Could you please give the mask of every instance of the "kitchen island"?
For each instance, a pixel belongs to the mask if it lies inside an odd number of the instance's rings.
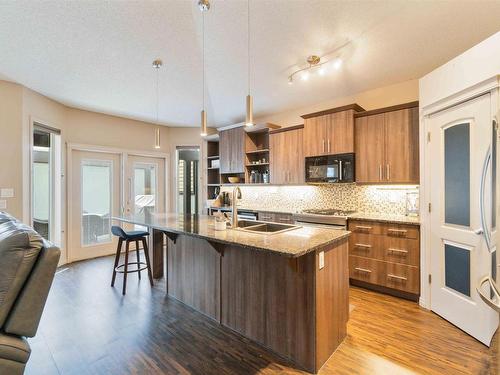
[[[153,262],[163,260],[163,233],[167,237],[166,271],[167,293],[171,296],[244,336],[259,343],[310,372],[317,372],[346,336],[346,326],[349,312],[348,293],[348,231],[309,227],[303,227],[274,234],[252,233],[239,229],[215,230],[213,217],[200,215],[157,214],[146,218],[140,216],[118,217],[114,220],[147,226],[153,233]]]

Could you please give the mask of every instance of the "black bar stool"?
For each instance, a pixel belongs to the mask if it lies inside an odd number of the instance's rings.
[[[116,273],[124,273],[122,294],[126,295],[126,290],[127,274],[129,273],[138,272],[139,279],[141,279],[141,271],[147,268],[150,283],[153,287],[153,281],[146,237],[150,233],[146,231],[126,231],[118,226],[112,226],[111,229],[112,233],[119,238],[116,254],[111,284],[114,288]],[[130,242],[135,242],[137,261],[132,263],[128,261]],[[119,263],[122,246],[124,240],[126,242],[125,253],[125,260],[123,264],[119,265]],[[146,263],[142,262],[141,263],[139,251],[139,241],[142,242]],[[128,265],[137,265],[137,269],[128,269]]]

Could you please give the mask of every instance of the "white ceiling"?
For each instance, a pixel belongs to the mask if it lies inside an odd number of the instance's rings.
[[[194,0],[160,1],[22,1],[0,1],[0,76],[19,83],[70,106],[149,121],[155,119],[155,72],[151,65],[153,59],[159,57],[165,62],[160,74],[160,122],[177,126],[198,126],[201,107],[201,15]],[[371,1],[251,0],[251,89],[256,117],[307,105],[406,80],[418,78],[499,30],[500,1],[419,1],[397,0]],[[236,0],[211,0],[212,6],[205,19],[206,41],[207,107],[210,126],[221,126],[242,121],[247,90],[247,2]],[[348,42],[346,46],[339,51],[344,61],[342,68],[323,78],[313,77],[306,83],[287,84],[287,77],[294,69],[302,66],[306,56],[313,53],[323,55]]]

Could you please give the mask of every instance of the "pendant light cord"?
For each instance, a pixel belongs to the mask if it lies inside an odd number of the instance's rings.
[[[247,0],[247,49],[248,63],[247,61],[248,69],[248,78],[247,76],[248,82],[247,80],[248,95],[250,95],[250,45],[250,0]]]
[[[159,71],[160,67],[158,65],[156,68],[156,122],[157,126],[159,122]]]
[[[202,57],[203,71],[202,76],[203,74],[202,83],[202,91],[203,89],[202,96],[203,108],[201,109],[205,110],[205,12],[202,12]]]

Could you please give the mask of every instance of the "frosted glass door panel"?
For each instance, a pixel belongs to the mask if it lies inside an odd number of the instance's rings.
[[[81,170],[82,212],[82,246],[106,243],[111,241],[110,222],[112,207],[112,178],[113,174],[112,169],[112,163],[105,161],[83,161]]]
[[[444,150],[445,190],[444,194],[445,206],[445,223],[470,227],[470,125],[467,123],[451,126],[444,131]]]
[[[445,244],[444,248],[445,252],[445,285],[450,288],[463,294],[470,297],[470,288],[471,284],[470,279],[470,251],[459,247],[448,244]]]

